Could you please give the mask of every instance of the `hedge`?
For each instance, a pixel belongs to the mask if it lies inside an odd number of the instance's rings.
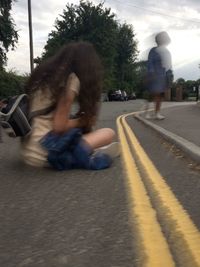
[[[18,75],[14,72],[11,71],[7,72],[3,70],[4,71],[0,71],[0,99],[5,98],[9,96],[12,96],[23,93],[24,91],[24,85],[28,77],[28,75],[23,75],[25,76],[19,75]]]

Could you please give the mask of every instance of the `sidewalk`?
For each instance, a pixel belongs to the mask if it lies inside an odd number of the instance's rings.
[[[181,105],[163,108],[161,113],[165,116],[165,120],[156,120],[154,119],[146,120],[144,114],[136,115],[136,118],[162,135],[166,139],[184,151],[189,156],[194,160],[200,164],[200,106],[193,102],[193,103],[185,105]]]

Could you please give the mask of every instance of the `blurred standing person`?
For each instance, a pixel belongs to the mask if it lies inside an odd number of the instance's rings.
[[[161,120],[165,118],[164,116],[160,114],[161,105],[165,91],[169,88],[173,79],[173,77],[171,55],[169,51],[166,46],[170,44],[171,40],[167,32],[164,31],[159,33],[155,36],[155,41],[158,46],[151,48],[151,49],[148,55],[147,68],[147,86],[149,93],[149,101],[154,101],[155,107],[155,119]],[[146,117],[148,119],[152,118],[151,117],[147,110]]]

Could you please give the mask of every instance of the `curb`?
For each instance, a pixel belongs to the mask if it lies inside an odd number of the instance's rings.
[[[141,116],[137,114],[136,113],[135,118],[142,122],[146,125],[154,130],[164,137],[166,140],[174,144],[184,152],[191,158],[198,163],[200,163],[200,147],[189,141],[157,125],[141,117]]]

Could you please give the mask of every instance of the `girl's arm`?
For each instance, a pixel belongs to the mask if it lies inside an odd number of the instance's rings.
[[[74,91],[70,90],[66,90],[64,94],[61,96],[59,100],[54,114],[53,121],[53,131],[61,134],[67,131],[72,128],[78,128],[83,127],[83,119],[79,118],[75,119],[69,119],[71,108],[75,98],[76,94]]]

